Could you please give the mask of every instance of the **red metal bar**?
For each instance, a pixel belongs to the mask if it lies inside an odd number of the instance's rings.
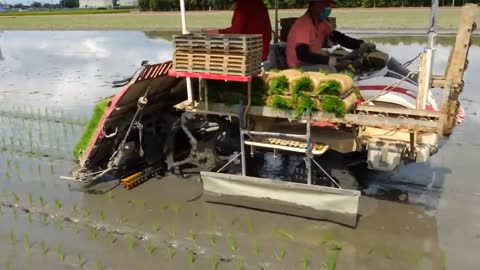
[[[243,82],[247,82],[251,81],[252,77],[253,76],[240,76],[230,75],[210,74],[204,73],[182,72],[180,71],[178,72],[172,69],[170,69],[168,73],[169,76],[180,77],[200,78],[203,79],[221,80],[230,81]]]

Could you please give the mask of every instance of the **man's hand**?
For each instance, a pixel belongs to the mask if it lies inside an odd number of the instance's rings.
[[[360,45],[359,51],[361,51],[365,53],[370,53],[375,51],[376,49],[376,45],[372,43],[367,43],[365,42]]]

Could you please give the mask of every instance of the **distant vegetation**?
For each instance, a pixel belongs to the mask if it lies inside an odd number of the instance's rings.
[[[431,0],[352,0],[337,0],[335,6],[338,7],[401,7],[425,7],[431,5]],[[223,10],[230,9],[235,2],[232,0],[187,0],[185,4],[188,10]],[[139,0],[139,8],[143,11],[160,11],[179,10],[179,0]],[[283,1],[279,1],[279,8],[284,9],[305,8],[310,0],[285,0]],[[480,0],[464,1],[466,0],[440,0],[440,6],[458,6],[462,5],[466,2],[475,3],[480,3]],[[268,8],[274,8],[275,0],[264,0],[264,2]]]
[[[3,16],[26,16],[49,15],[76,15],[97,14],[108,14],[127,13],[133,10],[131,9],[50,9],[52,10],[46,9],[40,9],[42,10],[20,11],[12,11],[0,13],[0,17]]]
[[[427,7],[431,5],[431,0],[342,0],[337,0],[334,7],[361,7],[365,8],[380,7]],[[116,9],[138,8],[142,11],[179,11],[179,0],[139,0],[138,7],[117,7],[101,13],[91,9],[83,12],[65,13],[63,11],[57,14],[81,14],[112,13],[123,12]],[[78,0],[61,0],[58,4],[43,3],[35,1],[29,5],[21,4],[16,4],[11,6],[14,10],[25,9],[31,10],[27,13],[37,16],[37,10],[74,8],[78,8],[79,4]],[[231,10],[234,4],[234,0],[185,0],[186,10]],[[280,9],[292,9],[305,8],[310,0],[285,0],[278,3]],[[440,6],[460,6],[466,3],[474,3],[479,4],[480,0],[440,0]],[[269,9],[274,9],[275,0],[262,0]]]

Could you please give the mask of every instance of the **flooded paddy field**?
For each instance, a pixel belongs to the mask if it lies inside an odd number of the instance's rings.
[[[331,223],[207,203],[200,197],[202,186],[195,176],[183,179],[172,175],[150,181],[128,192],[113,182],[104,183],[91,192],[83,192],[75,181],[63,180],[75,163],[72,151],[84,128],[96,100],[116,93],[118,89],[111,87],[111,82],[132,75],[143,59],[154,63],[170,60],[171,44],[165,37],[151,33],[121,31],[103,32],[36,32],[8,31],[0,34],[0,269],[478,269],[480,244],[480,183],[476,164],[480,157],[479,119],[480,96],[477,92],[480,54],[479,40],[475,40],[470,52],[470,65],[465,77],[465,88],[461,101],[466,111],[466,120],[442,146],[440,150],[428,163],[408,165],[398,174],[373,173],[365,176],[358,226],[354,229]],[[391,54],[403,62],[415,57],[424,48],[425,40],[402,37],[373,39],[379,49]],[[441,38],[436,55],[436,72],[444,70],[453,39]],[[280,160],[265,162],[262,170],[267,175]]]

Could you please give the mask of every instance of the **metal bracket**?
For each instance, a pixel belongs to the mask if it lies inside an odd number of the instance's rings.
[[[118,127],[116,127],[114,132],[110,134],[106,134],[103,128],[102,129],[101,131],[103,136],[106,138],[111,138],[117,135],[118,131]]]

